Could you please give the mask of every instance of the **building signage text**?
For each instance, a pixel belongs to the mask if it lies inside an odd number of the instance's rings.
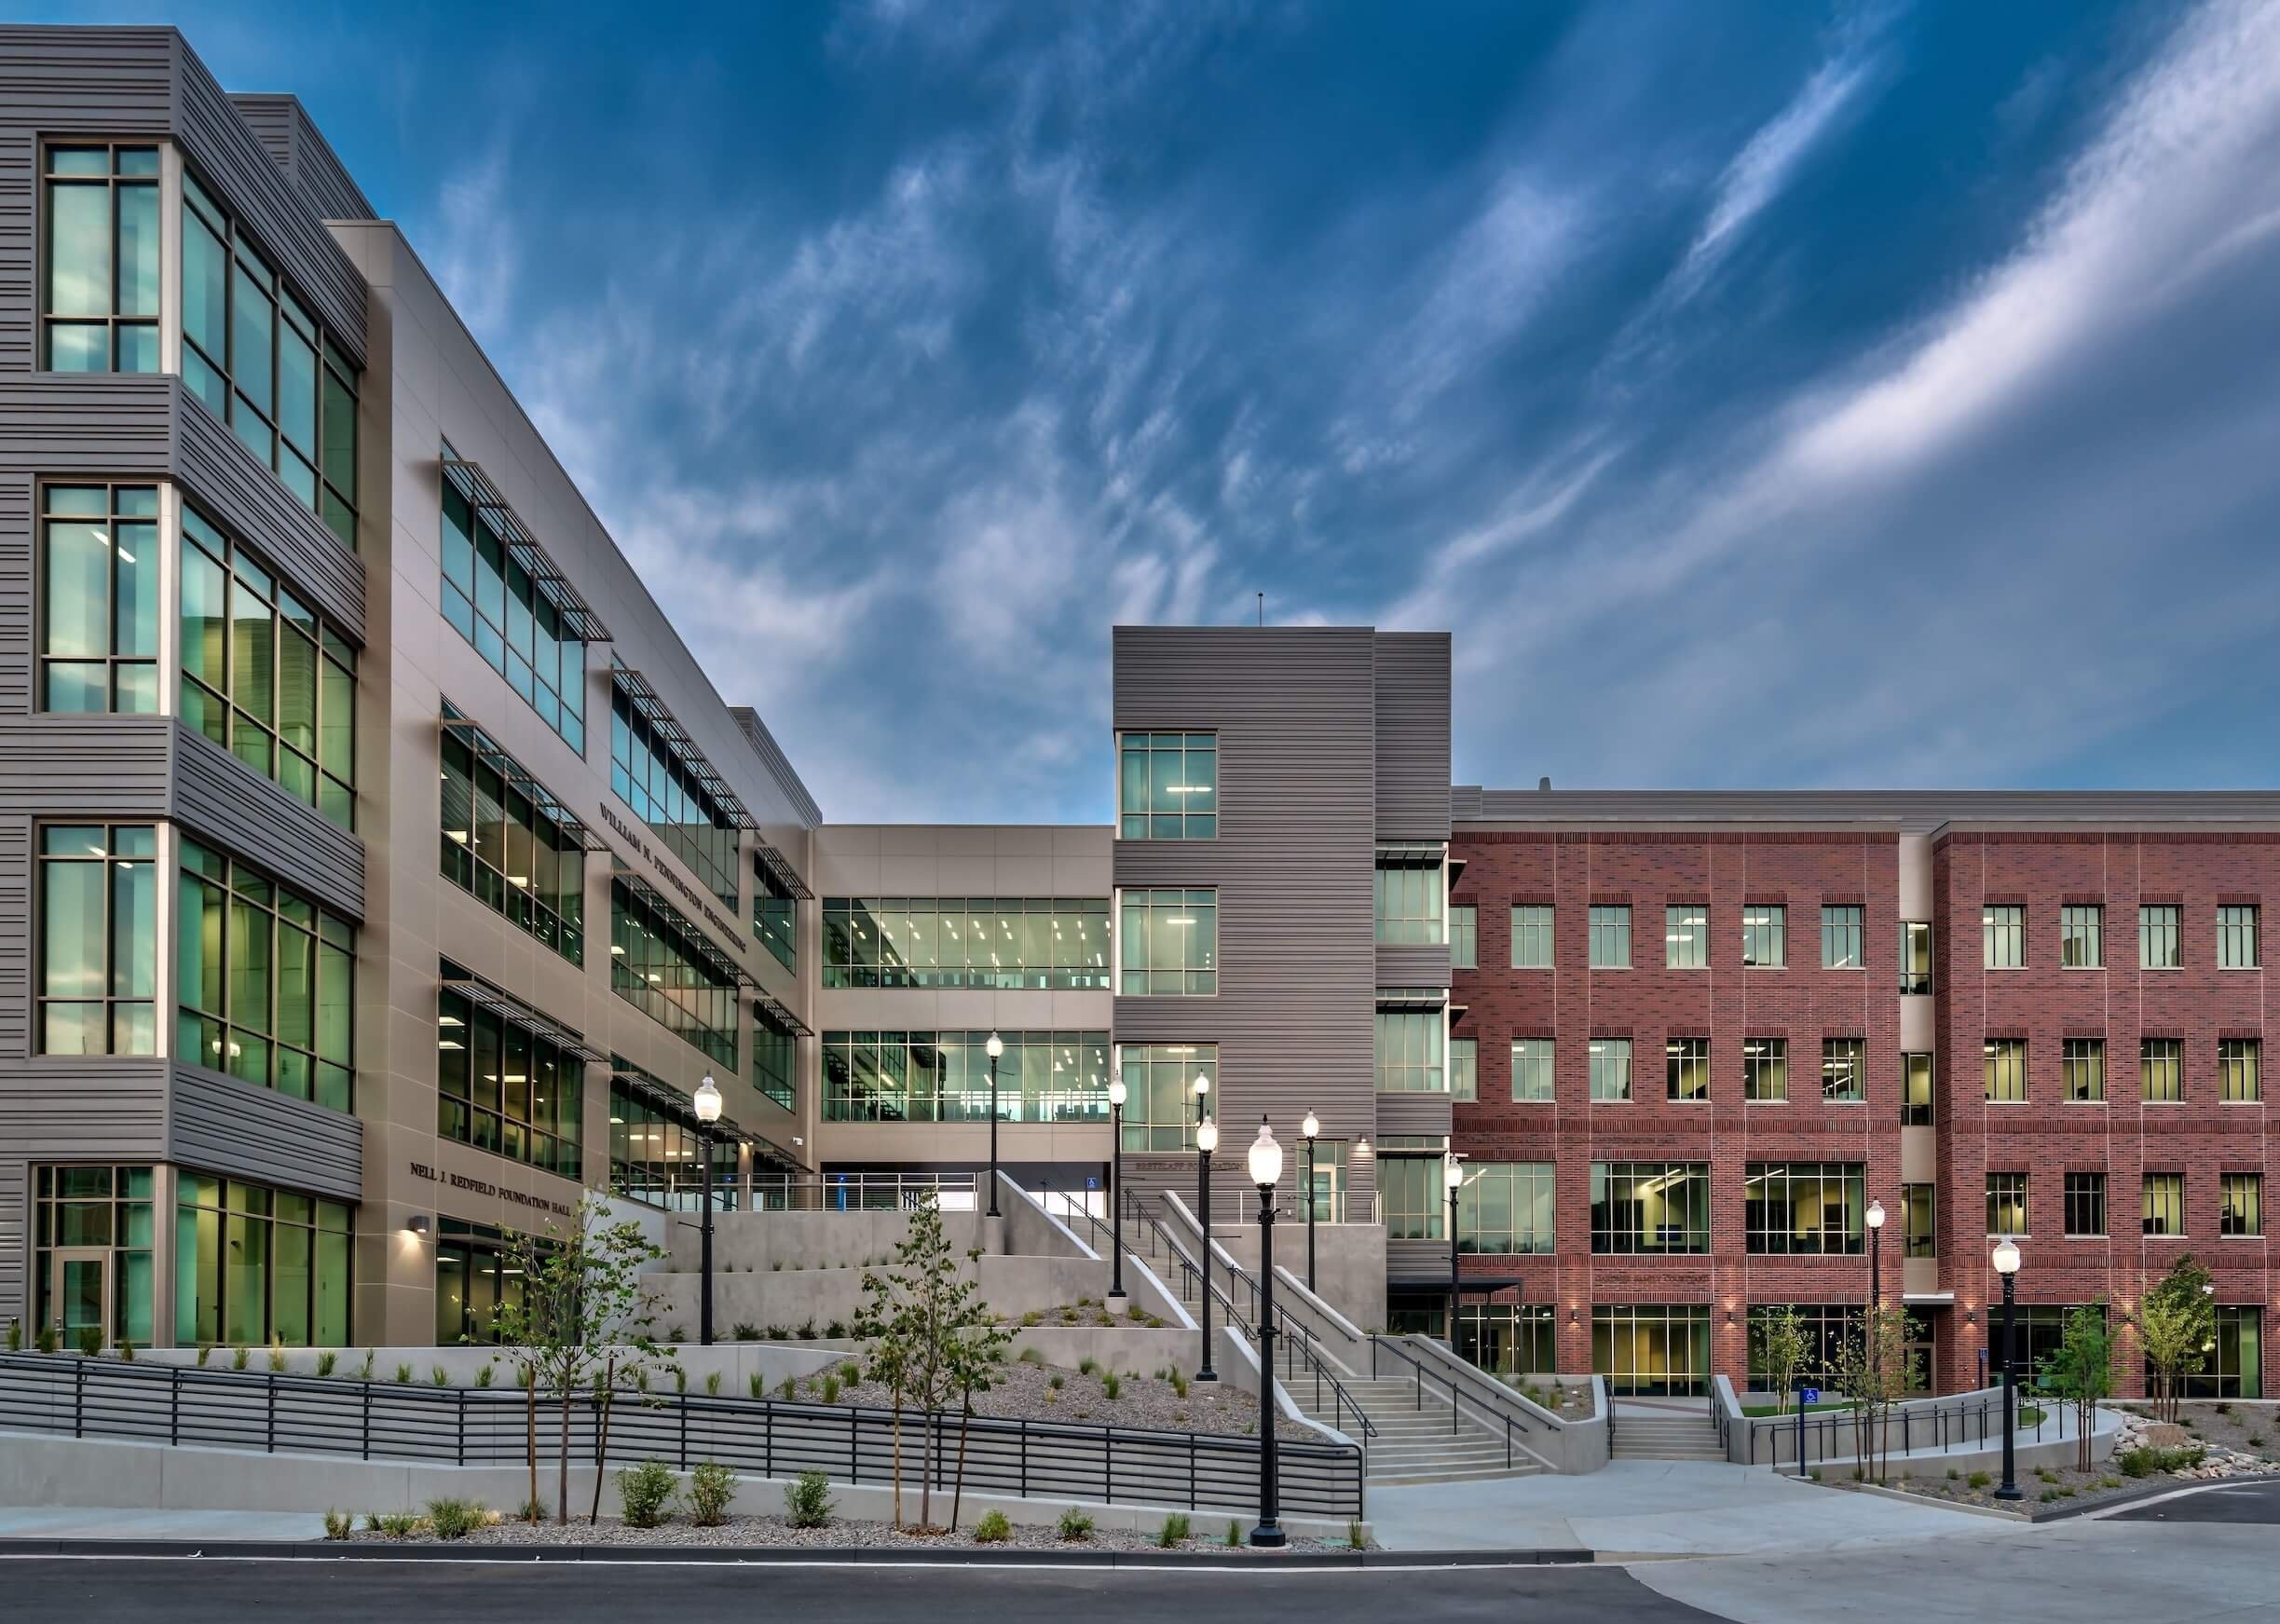
[[[465,1190],[510,1203],[543,1210],[563,1217],[576,1216],[572,1208],[559,1202],[510,1188],[505,1188],[460,1174],[439,1170],[431,1166],[415,1161],[408,1164],[412,1176],[431,1182],[444,1183],[455,1189]]]

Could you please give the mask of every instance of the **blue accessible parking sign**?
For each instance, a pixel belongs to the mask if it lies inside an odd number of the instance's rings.
[[[1801,1390],[1800,1402],[1809,1405],[1820,1402],[1822,1395],[1821,1390],[1816,1387],[1806,1387]]]

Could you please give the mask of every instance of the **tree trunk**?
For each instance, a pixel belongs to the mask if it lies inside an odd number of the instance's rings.
[[[526,1454],[529,1482],[526,1505],[531,1521],[537,1521],[539,1464],[536,1432],[536,1372],[534,1368],[526,1367],[523,1373],[527,1378],[525,1384],[526,1401]]]
[[[921,1446],[922,1489],[922,1510],[920,1526],[922,1530],[931,1530],[931,1493],[933,1482],[937,1414],[934,1410],[922,1411],[922,1427]]]
[[[598,1508],[602,1492],[602,1481],[606,1467],[609,1422],[614,1399],[614,1358],[606,1367],[602,1387],[597,1440],[594,1461],[595,1478],[589,1521],[590,1527],[598,1524]]]
[[[892,1431],[893,1520],[894,1528],[898,1533],[902,1529],[901,1433],[900,1424],[902,1390],[898,1381],[891,1389],[891,1401],[894,1407]]]
[[[561,1398],[560,1430],[558,1454],[558,1494],[557,1523],[566,1527],[569,1522],[567,1497],[568,1441],[573,1398],[572,1389],[566,1379],[559,1390]]]

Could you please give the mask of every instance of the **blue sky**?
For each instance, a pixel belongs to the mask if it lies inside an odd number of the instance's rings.
[[[1244,621],[1361,622],[1456,633],[1456,777],[1494,785],[2269,785],[2280,553],[2280,4],[1058,4],[875,2],[692,10],[582,7],[187,7],[172,16],[228,88],[298,92],[383,212],[400,221],[729,698],[759,705],[832,819],[1107,820],[1109,625]]]

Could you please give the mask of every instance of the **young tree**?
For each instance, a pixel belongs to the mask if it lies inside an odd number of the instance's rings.
[[[2037,1385],[2055,1399],[2074,1405],[2078,1427],[2078,1470],[2087,1472],[2093,1467],[2092,1439],[2096,1405],[2113,1393],[2113,1342],[2103,1303],[2074,1307],[2067,1316],[2061,1345],[2042,1362],[2036,1372]]]
[[[951,1527],[957,1528],[963,1506],[963,1485],[968,1433],[975,1394],[990,1391],[996,1384],[1012,1331],[980,1301],[978,1280],[979,1249],[971,1249],[965,1258],[976,1273],[974,1278],[955,1281],[947,1304],[943,1325],[949,1381],[961,1399],[960,1427]]]
[[[1867,1312],[1860,1334],[1846,1339],[1836,1357],[1833,1376],[1847,1397],[1854,1423],[1859,1477],[1881,1481],[1887,1474],[1891,1439],[1890,1412],[1917,1387],[1920,1363],[1908,1349],[1906,1313],[1898,1305],[1883,1305]]]
[[[2189,1253],[2178,1258],[2163,1278],[2144,1293],[2136,1322],[2142,1339],[2145,1360],[2153,1378],[2155,1412],[2173,1424],[2178,1418],[2183,1376],[2201,1371],[2214,1335],[2215,1318],[2210,1273]]]
[[[1782,1305],[1758,1311],[1754,1317],[1750,1333],[1757,1344],[1758,1367],[1776,1389],[1777,1414],[1785,1414],[1795,1379],[1807,1358],[1807,1334],[1803,1318],[1793,1306]]]

